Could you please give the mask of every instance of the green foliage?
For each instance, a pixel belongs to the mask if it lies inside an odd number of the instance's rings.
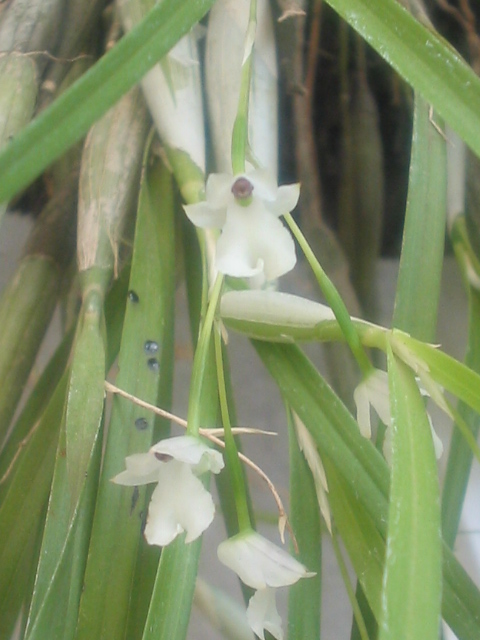
[[[369,101],[377,98],[368,85],[380,62],[370,66],[364,40],[383,58],[376,94],[386,83],[414,99],[406,215],[392,327],[351,317],[331,272],[330,255],[315,255],[291,214],[284,215],[329,306],[263,289],[253,291],[231,272],[214,277],[216,232],[208,228],[211,211],[201,209],[206,223],[194,231],[179,202],[202,203],[205,176],[182,145],[165,147],[154,132],[144,141],[150,124],[139,88],[126,125],[112,107],[162,58],[171,94],[187,80],[188,57],[164,59],[181,37],[206,16],[214,0],[162,0],[149,8],[133,1],[127,13],[139,11],[138,22],[120,38],[111,20],[112,48],[98,17],[102,2],[75,3],[74,14],[83,7],[96,27],[79,33],[75,45],[104,54],[56,99],[45,98],[49,78],[61,78],[72,47],[65,41],[48,51],[51,67],[25,55],[33,39],[6,53],[0,65],[0,166],[0,203],[42,211],[18,268],[0,298],[0,637],[9,638],[18,619],[22,639],[48,640],[185,640],[200,566],[201,537],[187,544],[180,523],[177,538],[163,549],[149,548],[142,534],[150,505],[151,488],[115,485],[110,480],[125,469],[125,457],[143,453],[170,434],[170,418],[157,416],[155,406],[168,411],[173,395],[176,287],[185,280],[194,350],[187,422],[172,418],[219,451],[227,444],[226,469],[218,479],[220,509],[229,535],[246,529],[258,519],[239,438],[235,432],[235,374],[230,378],[227,330],[248,336],[285,404],[288,426],[291,552],[314,575],[289,586],[288,633],[292,640],[321,638],[321,594],[328,588],[321,557],[323,537],[330,534],[342,569],[340,541],[357,580],[357,603],[350,582],[346,586],[356,616],[352,638],[432,640],[438,637],[441,616],[461,640],[480,638],[480,592],[452,553],[473,454],[480,456],[476,440],[480,417],[479,263],[467,218],[450,221],[452,242],[469,296],[467,356],[464,364],[430,342],[435,340],[448,208],[448,145],[442,133],[443,121],[480,157],[480,81],[472,68],[434,27],[420,4],[415,16],[395,0],[327,0],[335,33],[340,33],[342,89],[349,89],[348,74],[361,67]],[[358,372],[367,383],[380,350],[387,357],[389,386],[383,390],[390,400],[384,454],[362,433],[354,416],[298,344],[307,341],[321,343],[345,342],[355,356]],[[262,35],[252,1],[247,33],[242,25],[238,110],[232,123],[234,166],[240,172],[256,150],[250,115],[260,94],[255,71],[262,49],[249,46]],[[305,50],[302,32],[312,38],[308,77],[293,81],[294,120],[298,126],[298,102],[315,89],[315,31],[320,2],[308,3],[307,22],[293,10],[281,16],[297,55]],[[370,116],[366,124],[356,110],[351,121],[343,102],[342,150],[354,139],[359,146],[340,173],[358,181],[354,158],[367,157],[365,123],[375,136],[375,172],[381,170],[378,122]],[[423,388],[455,424],[442,494]],[[55,308],[60,303],[65,321],[59,347],[27,396],[25,388]],[[214,596],[218,628],[234,633],[225,621],[231,606],[225,598]],[[22,16],[9,11],[15,0],[0,10],[0,33],[12,18],[21,34]],[[376,241],[381,235],[380,196],[370,205]],[[248,260],[255,262],[261,228],[247,238]],[[75,262],[72,239],[80,182],[78,256]],[[107,111],[105,135],[92,144],[93,126]],[[66,152],[88,134],[80,180],[78,147]],[[122,135],[132,133],[139,118],[135,147],[121,144]],[[207,161],[214,157],[214,144],[201,129],[197,134],[208,142]],[[350,48],[347,24],[356,31],[358,47]],[[123,394],[105,394],[107,376]],[[106,190],[119,198],[112,214],[107,203]],[[171,459],[150,453],[153,464],[168,464]],[[241,201],[246,217],[255,192]],[[283,524],[282,497],[273,491]],[[375,291],[372,274],[363,294]],[[37,90],[39,109],[30,123]],[[337,200],[355,205],[348,192]],[[326,209],[336,194],[327,188]],[[348,242],[361,242],[347,227]],[[200,470],[182,460],[192,476]],[[254,592],[243,584],[246,603]],[[209,491],[209,475],[199,475]],[[299,139],[296,154],[306,153]],[[56,16],[63,4],[52,2]],[[201,597],[215,592],[204,586]],[[245,249],[238,231],[239,252]],[[238,198],[232,188],[225,197]]]

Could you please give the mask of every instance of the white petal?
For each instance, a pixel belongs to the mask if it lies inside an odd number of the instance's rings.
[[[152,453],[148,453],[136,454],[126,457],[125,461],[126,465],[126,470],[115,476],[112,480],[114,483],[127,486],[137,486],[158,481],[158,476],[161,463]]]
[[[367,383],[363,382],[354,389],[354,400],[357,411],[357,421],[361,435],[368,439],[371,438],[370,404],[365,385]]]
[[[388,427],[391,425],[391,416],[388,377],[387,373],[381,370],[374,369],[368,377],[357,386],[354,392],[354,399],[357,409],[357,421],[359,425],[360,431],[364,437],[371,438],[370,406],[372,406],[383,423]]]
[[[258,590],[250,600],[247,610],[247,619],[250,626],[254,632],[261,640],[265,640],[264,634],[264,630],[268,631],[278,640],[283,640],[282,620],[277,611],[275,599],[275,590],[270,588]]]
[[[227,218],[220,237],[217,243],[215,265],[219,272],[236,277],[251,277],[262,272],[264,263],[254,250],[255,236],[257,230],[254,215],[251,211],[252,207],[242,207],[238,205],[232,205],[227,212]]]
[[[233,178],[231,174],[221,173],[216,174],[210,174],[207,180],[206,187],[206,198],[207,202],[212,208],[219,209],[225,208],[234,201],[234,197],[232,193],[232,187],[237,177]]]
[[[215,508],[212,498],[201,482],[193,473],[189,465],[173,460],[161,465],[159,483],[153,492],[149,507],[145,536],[148,543],[163,546],[169,544],[179,534],[186,530],[186,543],[193,541],[200,536],[213,520]]]
[[[228,209],[226,222],[217,245],[216,265],[219,272],[237,277],[250,277],[259,273],[262,266],[267,280],[272,280],[290,271],[296,263],[295,246],[292,238],[289,232],[277,218],[266,209],[260,201],[256,200],[249,206],[245,207],[235,204]]]
[[[189,435],[166,438],[151,447],[151,452],[170,456],[176,460],[192,466],[197,473],[202,473],[206,471],[211,471],[218,474],[224,465],[222,454],[203,443],[200,439]]]
[[[293,210],[296,206],[298,202],[300,191],[300,183],[295,184],[279,186],[276,199],[272,202],[265,202],[268,209],[277,216],[283,215]]]
[[[214,209],[206,202],[201,202],[189,205],[183,205],[183,207],[187,216],[194,225],[201,228],[222,228],[225,223],[226,217],[226,209]]]
[[[370,397],[370,402],[379,417],[386,426],[391,425],[391,418],[390,399],[388,381],[388,376],[386,372],[376,369],[369,377],[367,381],[368,392]]]
[[[271,171],[264,169],[258,169],[247,173],[245,177],[251,182],[254,187],[254,191],[253,193],[254,197],[264,200],[273,202],[277,198],[278,192],[278,187],[276,177]]]
[[[310,577],[316,574],[307,571],[306,567],[300,563],[287,553],[256,532],[252,531],[246,534],[239,534],[222,542],[217,549],[217,554],[220,561],[236,573],[245,584],[256,589],[263,589],[268,586],[273,587],[287,586],[293,584],[303,577]]]

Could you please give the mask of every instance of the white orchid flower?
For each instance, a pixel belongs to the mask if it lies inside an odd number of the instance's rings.
[[[391,427],[390,399],[389,394],[388,377],[387,373],[378,369],[374,369],[356,388],[354,392],[354,399],[357,410],[357,421],[362,435],[367,438],[371,438],[371,428],[370,407],[373,407],[379,417],[386,427]]]
[[[126,458],[126,470],[114,477],[112,481],[118,484],[129,486],[138,486],[154,482],[158,484],[153,493],[149,506],[144,535],[149,544],[164,546],[173,541],[177,535],[186,532],[186,543],[193,541],[201,535],[213,520],[215,510],[212,497],[197,476],[208,471],[218,474],[224,465],[223,458],[219,452],[210,448],[195,437],[186,435],[163,440],[152,447],[147,454],[135,454]]]
[[[215,266],[219,272],[236,277],[252,277],[262,275],[267,281],[275,279],[293,269],[296,262],[295,247],[291,236],[278,217],[292,210],[297,205],[299,194],[299,184],[294,184],[279,187],[270,171],[260,170],[234,176],[227,174],[210,174],[206,186],[206,201],[184,206],[187,216],[197,227],[222,229],[216,247]]]
[[[265,628],[278,640],[282,640],[283,636],[280,617],[277,611],[275,603],[275,588],[292,585],[302,578],[312,577],[316,574],[308,571],[306,567],[280,548],[252,530],[246,533],[241,533],[221,543],[218,548],[217,553],[219,560],[225,565],[236,573],[245,584],[257,590],[255,594],[250,600],[247,612],[247,619],[252,630],[263,640]]]
[[[354,392],[354,399],[357,410],[357,420],[361,434],[367,438],[371,438],[371,428],[370,407],[372,407],[386,427],[383,449],[384,456],[389,463],[391,459],[391,420],[390,397],[388,379],[388,374],[382,370],[374,369],[371,374],[358,385]],[[427,412],[436,456],[438,460],[443,452],[443,446],[442,442],[435,431],[429,414]],[[430,395],[420,386],[420,391],[423,396]]]

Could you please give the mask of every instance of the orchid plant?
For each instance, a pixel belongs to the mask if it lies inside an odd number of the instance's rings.
[[[19,266],[0,298],[0,637],[15,640],[181,640],[201,637],[190,620],[195,604],[221,638],[312,640],[327,636],[320,615],[322,597],[331,587],[322,560],[322,542],[328,538],[352,614],[351,640],[433,640],[451,632],[460,640],[480,638],[480,591],[454,553],[473,457],[480,461],[480,320],[477,179],[480,144],[480,90],[476,10],[469,2],[373,0],[290,1],[248,0],[71,0],[12,0],[0,9],[0,212],[42,204]],[[381,324],[376,283],[386,185],[382,141],[389,124],[377,118],[381,98],[370,90],[379,63],[366,43],[387,61],[382,72],[396,88],[395,100],[411,86],[414,100],[407,201],[393,317]],[[284,421],[260,430],[261,415],[246,427],[236,413],[230,335],[247,337],[279,393]],[[463,363],[435,343],[446,230],[468,297],[467,354]],[[177,288],[187,292],[192,356],[185,418],[172,411]],[[289,488],[286,492],[269,477],[258,443],[284,429],[288,432]],[[63,319],[56,350],[39,376],[29,376],[57,304]],[[461,28],[471,59],[470,66],[435,28],[438,10]],[[302,348],[304,343],[327,345],[327,372],[313,364]],[[336,65],[321,77],[339,88],[339,102],[333,110],[317,77],[333,59]],[[255,490],[258,478],[269,489],[275,514],[260,512]],[[239,581],[244,601],[207,582]],[[216,547],[206,576],[200,561],[202,543]],[[326,55],[319,33],[336,33],[334,50]],[[442,442],[435,405],[452,427]],[[326,224],[333,199],[339,202],[334,231]],[[288,592],[288,609],[277,596],[277,589]],[[286,152],[295,157],[297,167],[286,166]],[[320,184],[327,192],[324,220]],[[341,130],[341,145],[329,142]],[[285,118],[286,99],[293,126]]]

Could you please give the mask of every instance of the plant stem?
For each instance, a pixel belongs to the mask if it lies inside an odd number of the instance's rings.
[[[373,367],[364,350],[357,332],[353,324],[352,320],[344,303],[333,283],[328,277],[318,261],[305,238],[290,213],[287,213],[284,217],[293,234],[297,240],[315,276],[328,304],[332,309],[348,344],[365,378],[371,373]]]
[[[231,478],[240,531],[247,531],[252,529],[246,495],[246,489],[241,464],[238,455],[236,444],[233,436],[229,413],[223,363],[221,337],[219,330],[215,330],[214,335],[216,368],[217,372],[218,388],[222,421],[224,429],[225,451],[228,468]]]

